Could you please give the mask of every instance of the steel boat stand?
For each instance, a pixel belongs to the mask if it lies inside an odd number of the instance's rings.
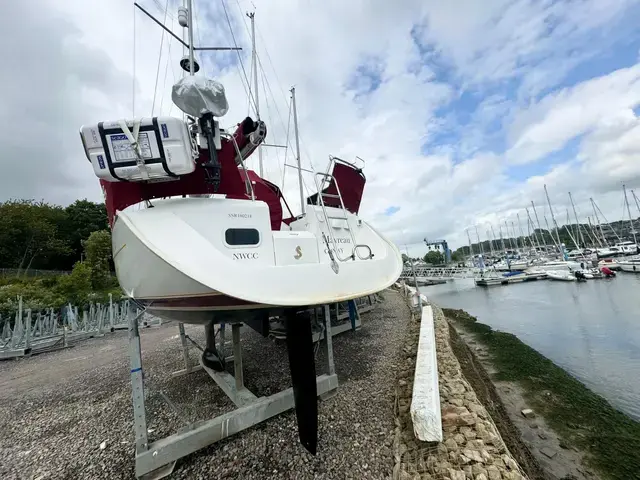
[[[300,395],[308,400],[300,402],[296,412],[300,427],[299,431],[304,445],[310,449],[315,448],[315,437],[314,426],[310,421],[313,408],[317,408],[316,402],[309,402],[308,392],[313,390],[313,382],[299,380],[295,392],[293,387],[266,397],[257,397],[245,387],[243,379],[242,354],[240,339],[241,322],[232,323],[232,341],[233,357],[225,357],[224,335],[220,334],[220,344],[217,350],[221,357],[234,363],[234,375],[221,371],[215,371],[203,365],[200,358],[200,365],[191,365],[188,349],[190,342],[202,351],[202,348],[185,333],[184,324],[178,324],[186,368],[172,375],[181,375],[204,369],[237,407],[232,411],[208,420],[191,423],[177,433],[150,443],[148,437],[140,340],[137,318],[131,314],[129,324],[129,346],[136,446],[135,457],[135,473],[137,478],[152,479],[163,478],[172,472],[177,460],[198,450],[246,429],[295,407]],[[336,391],[339,384],[334,365],[329,305],[323,307],[324,314],[325,342],[327,365],[327,373],[315,377],[315,394],[323,398]],[[293,337],[306,334],[295,324],[291,332]],[[296,375],[307,375],[308,366],[301,371],[292,372],[292,377],[296,382]],[[218,331],[225,329],[222,324]]]

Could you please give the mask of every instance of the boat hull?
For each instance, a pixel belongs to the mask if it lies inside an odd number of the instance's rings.
[[[618,265],[619,269],[625,272],[638,273],[640,273],[640,263],[630,262],[619,262]]]
[[[357,244],[367,244],[374,255],[372,259],[337,261],[337,274],[333,269],[326,245],[319,232],[323,231],[322,216],[310,205],[306,218],[289,231],[271,232],[268,207],[262,202],[208,198],[188,198],[156,201],[151,209],[119,213],[113,228],[114,261],[119,282],[126,294],[142,304],[155,315],[188,323],[206,323],[214,319],[216,312],[234,310],[271,309],[329,304],[373,294],[393,284],[402,272],[402,258],[397,248],[365,222],[353,215],[334,228],[335,245],[352,246],[354,236]],[[224,236],[226,228],[256,228],[260,233],[260,242],[254,247],[238,247],[227,245]],[[346,247],[334,247],[331,252],[346,257],[351,250]]]
[[[547,272],[547,278],[551,280],[562,281],[576,281],[576,277],[568,272],[566,273],[555,271],[551,271]]]

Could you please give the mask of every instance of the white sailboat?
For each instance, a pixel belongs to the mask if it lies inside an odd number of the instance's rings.
[[[82,127],[81,135],[87,156],[102,184],[113,234],[113,255],[118,279],[126,294],[155,314],[190,323],[209,323],[216,311],[279,307],[298,307],[334,303],[375,293],[394,283],[402,271],[401,255],[395,245],[357,215],[366,179],[360,166],[332,156],[327,172],[315,172],[317,193],[305,199],[301,184],[300,195],[304,211],[294,217],[278,187],[245,167],[245,160],[264,140],[266,129],[265,123],[246,118],[232,134],[222,131],[215,119],[227,111],[227,103],[222,85],[191,73],[174,87],[174,102],[188,114],[189,123],[170,117],[114,121]]]
[[[155,314],[188,323],[209,323],[217,311],[226,310],[306,306],[339,302],[375,293],[395,282],[401,272],[402,264],[395,246],[364,221],[345,209],[309,204],[305,215],[293,220],[286,229],[272,230],[268,204],[259,200],[241,200],[215,196],[211,198],[172,198],[153,202],[154,208],[119,212],[113,227],[114,260],[119,281],[124,290]]]
[[[228,105],[223,85],[196,73],[199,68],[194,56],[191,7],[179,11],[180,24],[189,31],[189,55],[179,63],[190,74],[174,84],[172,100],[186,115],[187,121],[167,116],[110,121],[82,127],[80,132],[85,152],[101,182],[112,231],[112,248],[117,277],[126,294],[153,314],[187,323],[206,324],[207,345],[202,358],[204,364],[219,371],[224,368],[215,348],[214,322],[253,322],[281,314],[285,319],[293,388],[305,391],[295,397],[301,441],[314,454],[316,449],[317,413],[315,386],[315,372],[310,317],[298,313],[311,306],[330,304],[360,297],[385,289],[396,281],[402,270],[402,257],[395,245],[358,215],[366,180],[361,166],[332,156],[327,171],[314,173],[316,193],[305,198],[302,183],[294,88],[292,98],[302,213],[292,214],[280,188],[246,167],[245,161],[263,142],[268,129],[263,121],[245,118],[232,133],[221,129],[217,119],[227,113]]]

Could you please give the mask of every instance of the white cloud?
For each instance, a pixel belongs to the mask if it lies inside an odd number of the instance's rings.
[[[632,109],[640,102],[639,64],[553,91],[569,70],[613,42],[615,27],[632,2],[563,2],[511,0],[440,2],[328,1],[302,4],[285,0],[255,1],[259,54],[267,82],[260,77],[262,117],[268,122],[270,143],[284,144],[289,116],[288,87],[296,85],[304,167],[323,170],[329,154],[366,159],[367,185],[361,213],[399,243],[418,244],[424,236],[446,238],[454,247],[466,243],[465,229],[481,222],[480,235],[485,236],[487,222],[514,221],[531,199],[542,205],[545,182],[559,213],[567,207],[566,191],[574,191],[580,212],[588,212],[588,197],[593,194],[609,217],[620,216],[620,184],[639,185],[640,126]],[[151,114],[162,31],[139,11],[136,15],[135,78],[133,82],[133,4],[128,0],[100,2],[33,0],[28,8],[20,2],[11,3],[2,20],[2,51],[5,65],[21,66],[0,74],[0,87],[5,92],[19,92],[0,106],[4,128],[0,132],[0,200],[21,195],[65,204],[79,197],[101,198],[98,184],[82,152],[76,129],[82,124],[131,116],[132,88],[136,93],[136,115]],[[235,52],[197,54],[207,74],[223,82],[232,107],[222,123],[230,127],[247,115],[248,103],[241,70],[235,63]],[[198,17],[195,41],[209,47],[233,44],[220,1],[196,1]],[[178,114],[170,101],[170,87],[182,72],[177,65],[183,50],[172,40],[171,55],[165,42],[160,65],[155,113]],[[225,1],[247,74],[251,66],[245,10],[253,9],[253,0]],[[555,164],[516,180],[508,175],[514,164],[528,167],[580,136],[576,158],[559,158]],[[451,103],[470,90],[481,99],[467,127],[460,129]],[[283,178],[284,150],[264,149],[266,176],[279,184]],[[285,193],[294,211],[299,203],[294,170],[286,169]],[[145,8],[162,20],[163,0],[141,0]],[[378,88],[368,91],[376,81],[356,77],[363,66],[380,75]],[[175,21],[177,1],[171,0],[167,22],[179,36],[183,33]],[[8,45],[7,38],[21,38],[20,48]],[[304,174],[308,190],[313,190],[313,176]],[[451,132],[455,139],[442,143],[438,138]],[[39,31],[39,40],[20,33]],[[400,209],[391,216],[384,214],[392,206]],[[294,163],[292,150],[287,151],[287,163]],[[248,164],[257,169],[256,154]],[[591,34],[599,41],[588,43]]]
[[[567,141],[590,131],[598,126],[614,122],[621,116],[628,116],[630,111],[640,103],[640,64],[616,71],[608,75],[584,82],[572,88],[564,89],[544,97],[539,103],[531,105],[515,114],[509,137],[513,143],[506,156],[515,163],[525,163],[534,161],[547,154],[563,147]]]

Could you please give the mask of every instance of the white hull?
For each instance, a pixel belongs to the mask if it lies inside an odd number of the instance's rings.
[[[567,272],[552,271],[548,271],[550,272],[547,272],[547,277],[552,280],[563,281],[576,281],[576,277],[574,275]]]
[[[640,273],[640,262],[618,262],[619,269],[626,272],[639,273]]]
[[[113,228],[113,248],[116,271],[120,284],[127,294],[145,304],[154,314],[189,323],[205,323],[211,321],[215,311],[328,304],[356,298],[380,291],[394,283],[402,271],[401,255],[395,245],[353,214],[347,213],[349,219],[329,218],[339,254],[346,258],[353,250],[350,230],[358,245],[369,245],[374,258],[337,261],[339,272],[334,272],[322,235],[329,232],[320,207],[308,205],[306,216],[293,222],[290,230],[271,231],[268,206],[263,202],[220,198],[174,198],[153,201],[154,208],[136,210],[131,208],[119,213]],[[227,229],[234,230],[256,229],[259,233],[259,242],[254,245],[229,245],[225,236]],[[329,217],[344,217],[344,211],[327,207]],[[359,248],[360,256],[368,256],[368,248]]]
[[[494,265],[496,271],[508,271],[523,270],[530,266],[529,261],[516,260],[512,260],[508,266],[506,262],[501,262]]]
[[[582,269],[580,263],[572,261],[549,261],[549,262],[531,267],[526,270],[528,273],[545,272],[566,272],[573,271]]]

